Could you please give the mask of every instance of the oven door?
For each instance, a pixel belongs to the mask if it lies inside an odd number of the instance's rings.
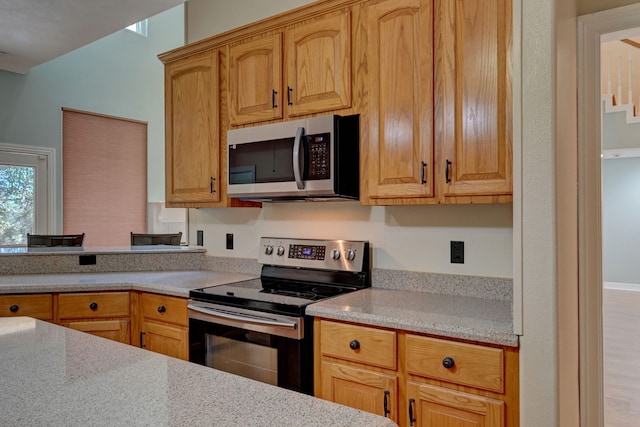
[[[309,394],[313,394],[313,379],[312,322],[302,317],[291,317],[190,300],[189,306],[190,361],[224,371],[285,388]]]

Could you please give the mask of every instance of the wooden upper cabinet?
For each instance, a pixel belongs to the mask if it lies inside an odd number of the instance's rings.
[[[231,126],[248,124],[351,107],[351,15],[348,10],[341,13],[284,28],[284,49],[282,31],[264,35],[229,46],[229,122]]]
[[[219,116],[219,50],[211,50],[168,63],[165,68],[165,121],[166,133],[165,147],[166,199],[167,203],[189,203],[216,202],[220,201]]]
[[[228,96],[229,100],[229,119],[230,125],[238,125],[265,121],[282,118],[283,114],[282,71],[282,34],[278,32],[230,46],[229,53],[229,64],[228,68],[229,78]]]
[[[431,51],[432,35],[432,9],[430,0],[388,0],[372,4],[367,9],[368,21],[367,25],[368,39],[367,53],[369,101],[369,140],[363,141],[367,164],[363,169],[363,179],[371,199],[429,198],[434,196],[433,169],[433,116],[432,103],[433,67]],[[373,200],[374,204],[385,204],[384,200]]]
[[[511,0],[435,0],[435,49],[434,54],[436,66],[435,79],[435,131],[436,145],[439,149],[439,169],[435,175],[443,177],[441,189],[442,196],[512,195],[512,157],[511,24]]]
[[[287,116],[294,116],[351,107],[351,13],[347,10],[338,15],[322,18],[313,22],[295,26],[287,30],[285,36]]]

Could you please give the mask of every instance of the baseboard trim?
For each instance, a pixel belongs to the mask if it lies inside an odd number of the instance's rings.
[[[607,289],[615,290],[632,291],[636,291],[640,292],[640,284],[627,283],[611,282],[604,282],[604,288]]]

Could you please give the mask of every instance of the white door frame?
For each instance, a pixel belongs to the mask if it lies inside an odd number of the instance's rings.
[[[602,293],[603,282],[602,267],[602,209],[601,202],[602,182],[601,161],[602,141],[601,124],[600,53],[601,35],[627,29],[640,27],[640,3],[578,17],[578,173],[579,191],[578,195],[579,293],[580,377],[580,426],[604,426],[603,399],[603,366]]]
[[[47,184],[46,205],[46,216],[43,222],[43,227],[37,231],[41,234],[56,234],[56,208],[55,203],[57,195],[56,192],[56,174],[55,149],[46,147],[33,146],[5,143],[0,143],[0,151],[9,154],[20,154],[35,155],[44,158],[46,166],[46,180]]]

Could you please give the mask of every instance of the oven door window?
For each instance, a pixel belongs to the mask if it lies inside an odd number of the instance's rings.
[[[261,333],[239,330],[237,329],[229,332],[228,336],[223,336],[211,334],[206,334],[206,365],[213,368],[274,385],[278,385],[278,363],[277,359],[278,349],[271,347],[269,336]]]
[[[307,362],[306,351],[303,347],[305,341],[271,335],[266,333],[251,331],[245,329],[190,319],[190,360],[213,368],[289,389],[310,393],[308,382],[309,371],[302,366]]]

